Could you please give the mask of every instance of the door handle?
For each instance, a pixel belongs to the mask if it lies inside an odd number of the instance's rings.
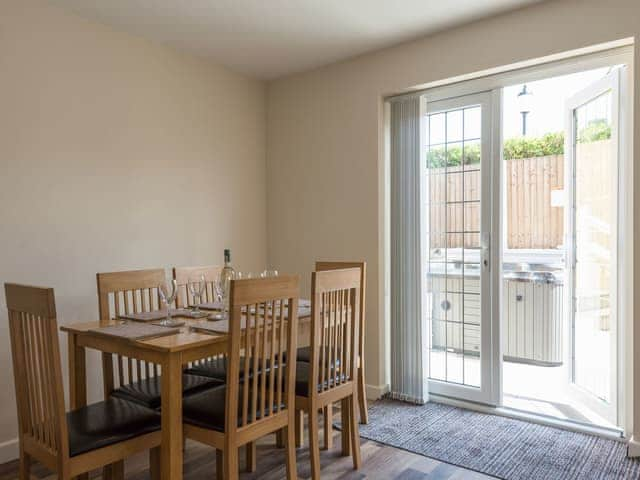
[[[482,268],[487,270],[490,269],[491,261],[491,238],[489,232],[484,232],[481,236],[481,258]]]

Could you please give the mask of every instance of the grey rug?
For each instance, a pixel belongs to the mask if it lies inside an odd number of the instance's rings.
[[[640,460],[626,458],[626,444],[594,436],[567,431],[495,415],[481,413],[431,402],[421,407],[385,399],[371,404],[369,412],[370,418],[369,425],[360,425],[360,435],[365,438],[423,455],[437,460],[508,480],[636,479],[640,479]]]

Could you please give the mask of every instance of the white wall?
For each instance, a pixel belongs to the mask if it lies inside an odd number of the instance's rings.
[[[55,287],[59,324],[97,319],[96,272],[221,262],[223,248],[229,246],[239,268],[258,270],[266,266],[265,85],[225,69],[87,21],[33,0],[2,0],[0,7],[0,284],[11,281]],[[16,417],[5,299],[2,292],[0,303],[0,463],[15,457]],[[100,370],[96,361],[89,366],[89,381],[94,384],[90,398],[99,398]],[[66,343],[62,343],[63,369],[66,375]]]
[[[636,0],[557,0],[542,3],[517,11],[476,22],[415,41],[305,73],[273,81],[268,86],[268,106],[267,169],[269,261],[284,270],[305,273],[305,288],[309,288],[308,272],[314,259],[365,259],[368,263],[367,321],[366,344],[367,383],[379,391],[386,382],[384,321],[380,309],[383,292],[379,286],[382,224],[381,201],[383,150],[383,96],[404,91],[411,87],[602,43],[640,35],[640,3]],[[636,61],[634,119],[640,125],[640,97],[637,93],[640,76]],[[634,136],[635,160],[640,159],[640,132],[636,129]],[[640,416],[640,380],[635,384],[636,416]],[[640,364],[640,331],[636,331],[636,364]],[[635,212],[640,212],[640,193],[634,193]],[[640,264],[637,258],[634,264],[635,279],[640,272]],[[637,183],[639,169],[634,169],[634,178]]]

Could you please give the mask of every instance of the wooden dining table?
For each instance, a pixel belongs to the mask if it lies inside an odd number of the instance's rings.
[[[71,409],[81,408],[87,404],[87,385],[86,350],[91,349],[106,353],[116,354],[160,365],[163,379],[161,383],[161,479],[166,480],[182,480],[183,474],[182,374],[184,366],[192,362],[209,357],[226,353],[228,349],[228,335],[224,333],[224,323],[220,323],[220,333],[192,331],[190,324],[193,320],[189,317],[177,317],[185,320],[185,324],[178,333],[145,340],[134,340],[104,335],[94,331],[101,327],[120,324],[121,320],[106,322],[94,321],[64,325],[59,328],[68,335],[69,388]],[[298,335],[298,346],[308,346],[310,337],[310,314],[299,314]]]

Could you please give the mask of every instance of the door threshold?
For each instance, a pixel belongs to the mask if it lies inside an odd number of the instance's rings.
[[[430,400],[435,402],[489,414],[512,418],[542,425],[554,427],[579,433],[584,433],[622,442],[627,442],[622,429],[605,427],[569,420],[560,419],[542,414],[528,412],[508,407],[501,407],[478,403],[435,394],[429,394]]]

